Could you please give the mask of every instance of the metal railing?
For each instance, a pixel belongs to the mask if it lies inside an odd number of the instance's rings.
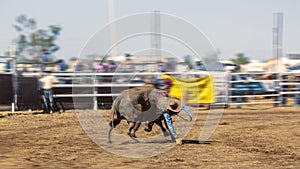
[[[282,106],[286,104],[286,99],[293,97],[296,106],[298,94],[300,96],[300,79],[287,79],[283,78],[284,75],[297,77],[295,73],[288,73],[280,74],[275,72],[259,73],[233,73],[228,76],[223,72],[214,72],[210,75],[214,76],[215,102],[211,105],[231,106],[253,105],[272,104],[278,106]],[[166,73],[172,75],[183,75],[188,78],[197,77],[201,77],[209,75],[207,72],[190,72],[186,73],[176,72],[166,72],[162,73],[154,72],[124,73],[109,73],[61,72],[57,72],[52,74],[59,78],[61,83],[54,85],[54,89],[62,91],[60,92],[54,93],[54,97],[62,99],[87,98],[91,98],[92,102],[93,108],[97,109],[99,104],[105,104],[101,102],[102,98],[111,98],[107,101],[111,103],[112,98],[118,96],[121,91],[127,88],[140,86],[151,81],[152,76],[157,78]],[[242,89],[235,84],[243,84],[251,83],[268,85],[272,86],[264,90],[266,91],[251,91],[251,89],[247,92],[238,92]],[[23,72],[20,76],[37,77],[41,76],[41,73],[35,73]],[[247,77],[247,79],[232,79],[232,76]],[[273,78],[260,78],[270,76]]]
[[[233,73],[230,75],[241,76],[245,76],[248,78],[245,80],[231,80],[222,72],[213,72],[214,80],[215,95],[216,101],[213,105],[235,105],[239,107],[243,105],[251,105],[272,104],[278,106],[283,105],[283,100],[289,95],[293,95],[300,94],[299,88],[288,88],[289,90],[284,89],[283,86],[291,85],[300,86],[300,81],[295,81],[287,80],[282,79],[282,74],[274,72],[260,73]],[[63,84],[55,85],[55,87],[65,88],[68,87],[78,88],[82,87],[83,88],[87,87],[94,88],[105,88],[109,87],[112,88],[116,87],[125,88],[135,87],[143,85],[146,78],[142,78],[149,75],[158,77],[164,73],[156,73],[142,72],[137,74],[125,73],[70,73],[69,75],[73,76],[73,79],[79,79],[83,77],[88,78],[92,78],[94,83],[92,84]],[[272,87],[263,91],[255,92],[257,91],[251,91],[238,94],[236,92],[238,89],[232,86],[237,83],[248,83],[250,82],[255,83],[268,84],[272,84]],[[94,100],[98,97],[116,97],[120,93],[97,93],[98,90],[94,90],[93,93],[85,94],[76,93],[70,94],[56,94],[55,97],[95,97]],[[184,74],[188,77],[201,77],[206,76],[209,74],[206,72],[192,72]],[[117,79],[125,77],[131,77],[133,81],[123,82],[118,82]],[[113,79],[111,82],[106,82],[96,81],[101,76],[102,80],[106,77]],[[265,76],[268,75],[274,77],[270,79],[261,78],[257,80],[255,77]],[[168,72],[168,74],[175,75],[183,75],[179,72]],[[66,73],[57,73],[53,74],[59,77],[60,76],[66,76]],[[135,82],[134,78],[139,77],[141,81]],[[284,73],[291,76],[296,75],[293,73]],[[96,101],[95,104],[99,104]],[[93,107],[97,107],[96,105]]]
[[[296,73],[289,72],[280,74],[275,72],[269,72],[265,73],[233,73],[233,75],[243,76],[250,77],[260,77],[268,75],[273,78],[267,79],[262,78],[256,79],[257,78],[252,78],[241,80],[240,79],[236,80],[228,80],[230,88],[229,89],[229,105],[236,105],[239,107],[243,105],[249,105],[272,104],[276,106],[283,106],[286,99],[287,99],[287,95],[293,95],[295,98],[297,94],[300,94],[299,87],[300,85],[299,80],[283,79],[284,76],[294,77],[297,78]],[[252,91],[237,94],[237,88],[233,87],[235,83],[247,83],[251,82],[265,84],[271,84],[273,88],[258,92]],[[294,88],[289,88],[291,87],[286,88],[286,86],[290,86],[292,85],[299,86]],[[294,102],[298,102],[295,100],[294,98]]]

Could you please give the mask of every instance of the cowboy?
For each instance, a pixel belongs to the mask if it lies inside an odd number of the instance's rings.
[[[168,93],[172,85],[170,79],[166,79],[162,80],[156,80],[154,83],[155,87],[160,90],[162,90],[160,93],[163,97],[160,98],[163,99],[167,97],[165,107],[161,106],[160,105],[162,113],[162,114],[164,118],[164,121],[169,130],[169,131],[171,134],[172,140],[176,140],[176,144],[181,145],[182,143],[182,139],[178,137],[175,129],[173,125],[172,115],[177,115],[180,111],[184,110],[188,115],[189,117],[189,121],[192,121],[192,114],[189,108],[177,98],[168,97]],[[163,103],[163,101],[159,101],[162,103]]]
[[[172,115],[177,115],[180,111],[184,110],[188,115],[189,117],[189,121],[192,121],[192,114],[188,107],[179,100],[175,98],[169,98],[169,99],[166,110],[163,111],[163,115],[166,126],[167,125],[172,137],[172,138],[176,140],[176,144],[182,145],[182,139],[178,137],[175,129],[173,125]]]

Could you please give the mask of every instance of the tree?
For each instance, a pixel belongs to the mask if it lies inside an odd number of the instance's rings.
[[[15,44],[16,42],[17,47],[16,51],[16,55],[22,58],[16,58],[19,59],[24,59],[24,57],[31,60],[40,61],[41,57],[42,51],[47,51],[49,55],[59,50],[59,47],[55,42],[60,34],[61,28],[61,27],[56,25],[52,25],[48,26],[48,29],[37,29],[37,25],[36,21],[32,18],[29,18],[25,15],[21,15],[16,18],[16,22],[13,26],[19,34],[17,38],[13,40]]]
[[[239,53],[235,56],[238,58],[234,59],[232,59],[230,60],[236,64],[241,65],[243,65],[249,63],[250,61],[249,57],[246,57],[243,53]]]
[[[184,58],[185,65],[186,63],[187,65],[189,68],[189,69],[193,69],[194,67],[193,63],[193,59],[192,56],[188,55],[185,55]]]

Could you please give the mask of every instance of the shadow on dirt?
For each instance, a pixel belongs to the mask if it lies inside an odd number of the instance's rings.
[[[127,142],[123,142],[120,144],[130,144],[143,143],[150,144],[165,143],[174,143],[175,145],[175,141],[170,140],[158,141],[142,141],[142,142],[135,138],[134,141],[136,142],[125,141]],[[207,141],[191,140],[182,140],[182,144],[210,144],[214,141]]]
[[[35,112],[31,113],[34,115],[41,114],[51,114],[49,113],[48,113],[41,111],[39,112]]]
[[[61,112],[55,112],[49,113],[42,111],[40,112],[35,112],[31,113],[34,115],[41,114],[52,114],[56,113],[61,114]]]
[[[182,140],[182,143],[185,144],[210,144],[213,142],[211,141],[206,141],[192,140]]]

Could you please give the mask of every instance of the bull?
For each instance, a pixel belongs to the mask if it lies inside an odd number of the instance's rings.
[[[166,137],[168,135],[165,128],[163,127],[162,122],[162,113],[159,107],[165,107],[166,103],[167,97],[159,97],[159,90],[155,89],[153,85],[146,85],[138,87],[129,89],[122,91],[119,96],[117,96],[112,105],[111,113],[112,119],[109,124],[108,137],[108,143],[111,143],[111,133],[114,128],[124,119],[129,123],[128,133],[127,134],[131,137],[136,138],[135,132],[138,130],[142,122],[146,122],[146,126],[145,130],[150,132],[154,123],[160,127]],[[158,98],[161,98],[159,102],[157,102]]]

